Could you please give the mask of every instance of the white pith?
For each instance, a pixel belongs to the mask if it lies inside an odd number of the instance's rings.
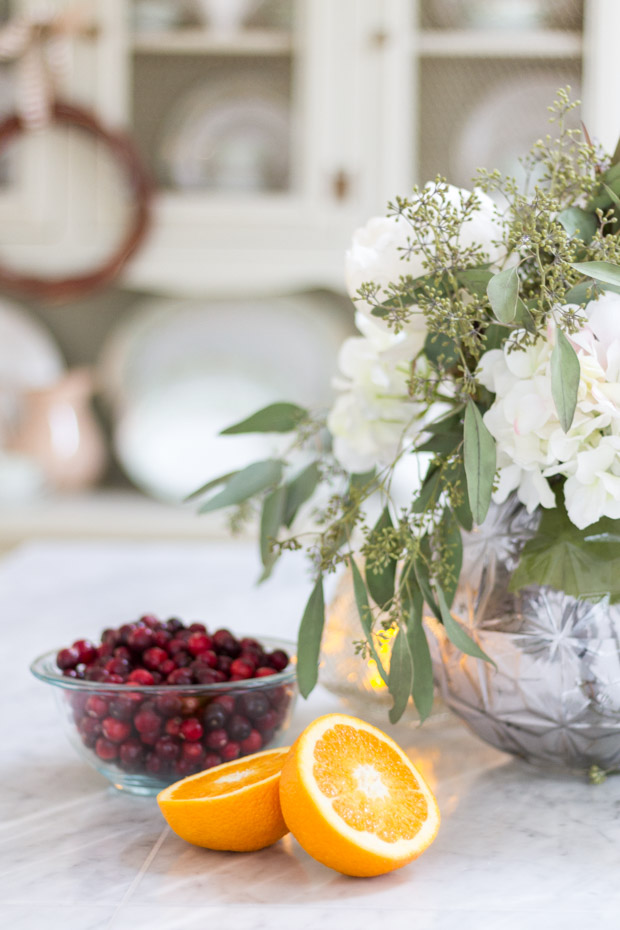
[[[383,781],[378,771],[371,764],[360,764],[353,772],[358,788],[370,798],[374,799],[386,797],[389,793],[389,790]]]

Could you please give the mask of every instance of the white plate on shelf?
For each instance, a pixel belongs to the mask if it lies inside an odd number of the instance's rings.
[[[338,348],[351,331],[351,324],[338,298],[314,294],[251,301],[149,300],[113,334],[103,351],[99,368],[99,383],[113,410],[115,447],[118,459],[130,479],[148,493],[165,500],[181,500],[208,479],[279,451],[282,438],[260,435],[221,437],[219,431],[271,402],[286,400],[313,407],[330,404],[330,381],[336,369]]]
[[[560,87],[570,85],[573,99],[580,98],[580,87],[570,72],[555,72],[551,74],[538,74],[525,77],[516,76],[491,90],[472,110],[468,111],[460,125],[456,127],[450,147],[451,157],[451,179],[455,184],[469,188],[479,168],[498,169],[504,173],[515,176],[520,183],[524,183],[525,175],[519,159],[529,151],[534,142],[548,133],[554,134],[554,126],[549,123],[548,107],[554,100]],[[579,127],[579,116],[577,111],[572,117],[575,129]]]
[[[286,94],[258,73],[234,77],[218,73],[206,84],[194,88],[182,99],[165,125],[159,152],[159,173],[164,183],[183,190],[212,190],[233,193],[242,193],[284,190],[289,184],[290,146],[290,106]]]
[[[47,329],[20,306],[5,299],[0,299],[0,389],[5,388],[19,390],[42,387],[52,384],[59,378],[65,368],[61,353]]]

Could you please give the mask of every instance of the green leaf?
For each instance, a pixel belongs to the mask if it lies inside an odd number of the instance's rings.
[[[505,343],[507,336],[507,332],[505,328],[497,324],[493,323],[486,328],[484,335],[484,347],[485,351],[501,348]]]
[[[412,561],[415,577],[426,603],[436,617],[441,621],[441,613],[434,594],[430,579],[427,562],[422,558],[413,558]]]
[[[620,537],[620,520],[603,519],[581,531],[570,520],[566,512],[563,500],[559,498],[557,508],[543,510],[539,528],[535,536],[527,542],[522,551],[519,563],[511,578],[510,590],[514,592],[531,585],[546,585],[572,596],[582,598],[598,598],[609,594],[612,603],[620,601],[620,577],[618,553],[618,541]]]
[[[435,420],[424,427],[425,432],[429,432],[433,434],[446,432],[461,431],[462,427],[463,408],[461,407],[438,420]]]
[[[510,267],[496,274],[490,279],[487,289],[487,294],[496,318],[503,323],[510,323],[514,321],[517,310],[517,303],[519,296],[519,280],[516,268]]]
[[[485,519],[491,499],[496,468],[496,448],[494,439],[488,430],[475,403],[470,400],[465,411],[464,430],[464,463],[470,509],[477,524],[481,524]]]
[[[282,475],[282,461],[269,459],[254,463],[234,474],[223,489],[199,508],[199,513],[207,513],[225,507],[239,504],[260,492],[279,483]]]
[[[248,418],[221,431],[220,435],[229,435],[258,432],[268,432],[285,433],[294,430],[302,420],[308,416],[308,411],[292,403],[274,403],[256,412]]]
[[[453,366],[458,362],[459,358],[458,350],[454,341],[441,333],[429,333],[426,337],[424,347],[424,352],[429,361],[436,366],[440,365],[444,368],[449,368]]]
[[[595,234],[598,227],[598,222],[595,215],[579,207],[572,206],[565,209],[557,215],[557,219],[563,227],[570,238],[578,238],[585,243],[590,243]]]
[[[596,296],[596,284],[591,280],[581,282],[575,285],[566,292],[565,297],[565,302],[573,304],[586,304]]]
[[[431,465],[425,477],[421,490],[411,508],[412,512],[417,514],[422,513],[426,510],[434,507],[438,499],[441,488],[441,469],[435,466]]]
[[[371,596],[377,605],[383,609],[392,599],[394,595],[396,568],[396,559],[391,559],[378,570],[366,567],[366,585]],[[387,504],[369,536],[368,542],[373,545],[381,536],[383,530],[394,528]]]
[[[487,289],[489,282],[495,273],[484,267],[476,267],[467,269],[457,273],[457,279],[458,283],[472,294],[483,298],[487,293]]]
[[[226,482],[235,475],[237,474],[237,471],[230,472],[212,479],[190,494],[185,499],[186,502],[201,496],[216,487]]]
[[[514,321],[516,325],[525,329],[532,334],[537,334],[537,330],[535,322],[530,311],[523,301],[519,298],[517,302],[517,308]]]
[[[449,455],[453,452],[463,439],[462,429],[457,432],[452,432],[438,433],[432,436],[425,442],[421,445],[416,447],[416,452],[431,452],[435,454],[444,456]]]
[[[430,652],[422,620],[423,612],[423,596],[417,587],[413,592],[408,585],[407,610],[407,637],[413,662],[413,670],[412,695],[421,723],[425,720],[431,712],[434,696],[433,670]]]
[[[437,594],[441,615],[441,619],[445,629],[446,634],[451,642],[462,652],[473,657],[484,659],[494,665],[496,665],[490,658],[465,631],[460,623],[453,618],[447,605],[443,592],[438,587]]]
[[[581,371],[579,360],[574,349],[565,334],[560,328],[556,327],[556,339],[551,356],[551,384],[552,394],[562,429],[567,433],[572,423],[577,402]]]
[[[278,487],[264,498],[260,526],[260,543],[261,559],[265,570],[262,575],[260,581],[264,580],[269,576],[274,565],[277,560],[277,556],[271,546],[270,540],[277,540],[278,531],[283,522],[287,493],[285,487]]]
[[[616,192],[606,184],[603,184],[603,188],[609,197],[611,201],[616,207],[620,207],[620,198]]]
[[[319,577],[307,603],[300,626],[298,636],[298,653],[297,674],[299,689],[303,697],[307,698],[317,683],[321,641],[325,619],[325,613],[322,576]]]
[[[447,602],[450,607],[455,595],[462,566],[463,551],[461,531],[454,514],[450,509],[446,509],[438,526],[437,533],[441,556],[441,571],[442,585]]]
[[[313,494],[318,484],[320,477],[320,473],[317,461],[313,462],[305,468],[285,486],[287,490],[285,510],[283,521],[284,526],[290,527],[299,509]]]
[[[592,278],[604,284],[620,287],[620,266],[604,261],[590,261],[586,262],[570,263],[573,268],[582,274]]]
[[[388,685],[388,677],[374,644],[373,635],[373,617],[368,600],[366,588],[362,576],[354,560],[351,556],[349,560],[352,573],[355,599],[364,635],[368,643],[371,655],[376,663],[379,673],[386,685]]]
[[[388,688],[393,700],[393,705],[389,712],[390,723],[394,724],[401,718],[407,706],[412,689],[413,681],[413,663],[407,636],[404,630],[399,627],[392,644],[388,682]]]

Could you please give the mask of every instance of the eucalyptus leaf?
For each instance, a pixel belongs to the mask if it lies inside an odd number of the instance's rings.
[[[350,557],[349,562],[352,574],[355,600],[362,628],[372,656],[377,666],[380,675],[385,684],[388,685],[388,677],[375,647],[373,636],[373,615],[369,604],[367,592],[362,576],[354,559]]]
[[[470,268],[457,273],[457,280],[459,284],[471,293],[481,297],[486,295],[489,282],[495,273],[491,271],[487,267],[479,266],[481,267]]]
[[[620,287],[620,266],[604,261],[591,261],[585,262],[570,263],[572,268],[584,275],[592,278],[604,284]]]
[[[261,558],[265,571],[261,577],[261,581],[265,580],[269,575],[277,558],[270,541],[277,539],[278,532],[283,522],[287,493],[285,487],[278,487],[266,496],[263,503],[260,526],[260,546]]]
[[[391,601],[394,595],[396,568],[396,559],[390,559],[378,570],[366,566],[366,584],[371,597],[380,608],[384,609]],[[383,530],[394,528],[387,504],[369,536],[368,541],[371,545],[381,537]]]
[[[187,502],[201,496],[216,487],[224,483],[228,482],[230,478],[237,474],[237,471],[232,471],[212,479],[190,494],[185,499]]]
[[[462,430],[457,432],[452,432],[438,433],[432,436],[421,445],[416,447],[416,452],[431,452],[437,455],[449,455],[455,450],[462,440]]]
[[[431,363],[436,366],[440,365],[444,368],[449,368],[455,365],[459,360],[458,350],[454,341],[441,333],[429,333],[426,337],[424,345],[424,353]]]
[[[579,207],[571,206],[558,213],[557,219],[563,227],[570,238],[578,238],[585,243],[590,243],[595,234],[598,227],[597,216]]]
[[[269,459],[254,463],[234,474],[223,489],[199,508],[199,513],[207,513],[226,507],[240,504],[260,492],[279,483],[282,475],[282,461]]]
[[[596,297],[596,285],[594,281],[590,280],[580,282],[568,290],[565,295],[565,302],[573,304],[586,304]]]
[[[517,303],[519,296],[519,280],[516,268],[512,267],[503,270],[494,275],[488,282],[487,293],[491,306],[496,317],[500,322],[507,324],[514,321],[517,310]]]
[[[247,433],[264,432],[286,433],[296,429],[300,422],[308,416],[308,411],[292,403],[274,403],[256,412],[248,418],[221,431],[220,435],[231,435]]]
[[[464,463],[469,503],[472,515],[476,523],[480,524],[484,521],[490,504],[496,468],[496,450],[495,441],[485,425],[475,402],[469,401],[465,412],[464,429]]]
[[[283,523],[285,526],[290,527],[299,509],[313,494],[318,484],[320,477],[320,471],[317,462],[313,462],[305,468],[286,485],[286,502]]]
[[[495,323],[491,323],[486,329],[484,335],[484,347],[485,351],[501,348],[505,342],[507,333],[505,328]]]
[[[413,681],[413,663],[407,636],[403,628],[399,627],[393,641],[390,662],[390,667],[388,677],[388,689],[393,699],[393,705],[389,712],[390,723],[395,724],[401,718],[407,706],[412,691]]]
[[[427,563],[423,558],[412,558],[412,564],[416,580],[426,603],[436,617],[441,621],[441,612],[435,597],[431,583]]]
[[[435,420],[424,427],[425,431],[433,434],[460,430],[462,426],[462,420],[464,409],[461,407],[439,419]]]
[[[577,402],[581,370],[579,360],[574,349],[565,334],[560,328],[556,328],[556,339],[551,356],[551,390],[561,426],[565,433],[569,430],[572,423]]]
[[[524,302],[520,298],[517,302],[517,308],[514,323],[533,334],[537,334],[537,330],[535,322],[530,311]]]
[[[423,614],[423,597],[421,592],[416,586],[413,592],[408,584],[406,605],[407,617],[407,637],[413,664],[412,696],[421,721],[425,720],[431,712],[434,696],[434,688],[432,662],[427,639],[422,620]]]
[[[465,631],[460,623],[453,618],[447,605],[443,592],[438,587],[437,594],[442,620],[446,634],[451,642],[462,652],[473,657],[484,659],[494,665],[496,665],[490,658]]]
[[[620,576],[618,554],[618,539],[620,535],[620,520],[603,519],[583,530],[578,529],[570,520],[566,512],[563,500],[559,497],[557,506],[552,509],[543,509],[537,535],[526,543],[522,551],[519,563],[511,578],[510,590],[514,592],[531,585],[547,585],[574,597],[593,598],[609,595],[612,603],[620,601]]]
[[[418,514],[434,507],[438,499],[441,488],[441,469],[435,466],[431,466],[425,477],[421,490],[418,495],[411,508],[413,513]]]
[[[457,588],[462,566],[463,548],[461,532],[455,516],[451,509],[446,509],[439,524],[437,531],[438,541],[441,553],[442,585],[448,606],[452,604]]]
[[[317,682],[321,643],[325,619],[325,612],[322,576],[319,577],[307,602],[300,626],[298,636],[297,677],[300,692],[305,699],[311,693]]]

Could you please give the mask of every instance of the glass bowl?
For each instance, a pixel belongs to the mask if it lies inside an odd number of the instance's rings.
[[[282,744],[298,694],[295,662],[293,658],[284,670],[270,676],[212,684],[158,685],[111,684],[70,678],[63,675],[56,663],[57,649],[36,658],[30,668],[38,679],[53,686],[67,735],[77,752],[119,790],[138,795],[152,795],[185,776],[233,759]],[[260,642],[268,650],[282,649],[292,657],[295,645],[288,641],[261,636]],[[105,731],[114,738],[101,739]]]

